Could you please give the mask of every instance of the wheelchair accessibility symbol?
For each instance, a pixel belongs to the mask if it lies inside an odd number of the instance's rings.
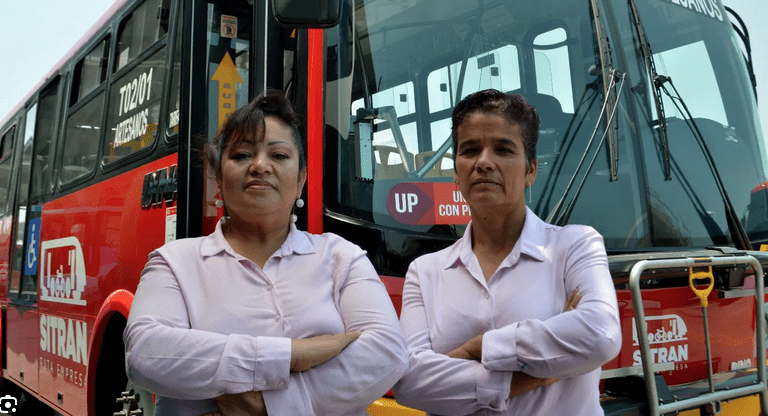
[[[27,248],[25,258],[25,264],[24,275],[32,275],[36,274],[38,261],[38,256],[40,233],[41,218],[37,218],[29,221],[29,226],[27,240]]]

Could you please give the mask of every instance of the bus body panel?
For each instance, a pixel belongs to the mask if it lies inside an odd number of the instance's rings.
[[[673,363],[673,370],[660,372],[668,385],[678,385],[708,378],[702,311],[699,300],[689,287],[677,287],[661,289],[651,289],[643,291],[643,301],[648,331],[645,335],[649,340],[654,363]],[[754,365],[756,360],[754,336],[755,332],[755,296],[748,296],[729,299],[720,299],[716,290],[709,296],[708,317],[713,355],[713,369],[715,373],[733,370],[737,363],[743,363],[747,360]],[[620,289],[617,294],[622,332],[622,347],[618,356],[603,366],[603,370],[641,366],[640,351],[630,291]],[[734,315],[747,319],[733,319]]]
[[[104,342],[105,329],[113,315],[118,314],[127,319],[134,296],[133,293],[126,290],[120,289],[108,296],[101,309],[96,316],[93,326],[94,329],[89,339],[88,352],[88,362],[96,363],[100,355]],[[87,373],[87,384],[92,387],[96,381],[96,371],[93,365]],[[88,398],[88,414],[95,414],[95,398],[92,393]]]
[[[142,199],[146,182],[149,194],[157,194],[159,170],[162,175],[177,164],[177,154],[172,154],[84,189],[57,199],[44,205],[41,232],[41,247],[52,247],[41,255],[40,300],[40,311],[62,310],[76,312],[93,317],[101,310],[103,302],[114,292],[127,286],[133,291],[138,278],[150,252],[165,243],[166,231],[175,232],[174,213],[175,201],[158,203],[142,209]],[[68,270],[72,267],[67,262],[69,252],[76,260],[79,256],[78,250],[82,252],[86,283],[80,295],[60,296],[55,295],[56,273],[60,270]],[[147,175],[155,175],[152,183],[148,183]]]
[[[134,291],[149,253],[175,234],[175,200],[142,207],[142,198],[158,194],[157,190],[169,169],[177,164],[177,154],[172,154],[45,204],[43,208],[41,231],[41,255],[39,290],[39,322],[34,323],[35,331],[22,333],[34,334],[35,342],[24,351],[34,357],[39,356],[40,388],[33,388],[43,398],[71,414],[85,414],[89,391],[88,382],[95,382],[95,366],[106,322],[112,313],[118,313],[127,318]],[[24,363],[14,354],[14,369]],[[16,332],[16,314],[9,325]],[[174,183],[170,183],[167,189],[169,193],[175,192]]]
[[[36,309],[27,305],[8,304],[6,311],[6,325],[9,330],[6,331],[6,346],[7,368],[6,376],[34,391],[38,390],[38,355],[37,351],[39,343],[38,314]]]
[[[13,224],[13,216],[5,216],[0,221],[0,299],[7,299],[9,272],[9,268],[10,254],[12,245],[11,236],[11,232]]]
[[[37,390],[39,396],[63,410],[71,414],[86,414],[87,402],[88,340],[92,334],[92,327],[87,317],[78,314],[57,312],[46,313],[41,311],[38,316],[39,322],[34,336],[37,340],[36,347],[39,365],[39,386]]]

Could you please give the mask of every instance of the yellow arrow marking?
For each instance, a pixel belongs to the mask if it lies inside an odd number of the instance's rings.
[[[221,126],[226,119],[228,115],[232,113],[236,107],[236,84],[243,82],[231,57],[227,51],[218,67],[211,78],[212,81],[218,81],[218,125]]]

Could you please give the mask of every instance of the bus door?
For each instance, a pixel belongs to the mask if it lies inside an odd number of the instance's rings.
[[[18,174],[15,191],[16,195],[12,210],[13,216],[11,254],[9,268],[8,297],[9,301],[6,312],[6,326],[5,331],[6,339],[7,377],[27,386],[35,392],[38,388],[38,343],[37,282],[36,278],[37,258],[37,249],[39,245],[39,235],[41,204],[32,204],[29,197],[30,182],[34,159],[34,129],[36,122],[38,102],[27,107],[22,128],[17,138],[16,148],[21,152],[13,168]]]
[[[188,92],[182,87],[181,102],[190,102],[188,119],[184,117],[184,109],[182,109],[182,120],[189,120],[181,125],[182,135],[187,136],[190,148],[197,149],[201,137],[211,138],[229,114],[248,103],[251,95],[248,69],[254,66],[251,42],[253,31],[253,6],[246,0],[227,1],[202,1],[193,3],[191,19],[184,19],[188,30],[192,31],[191,59],[184,62],[189,68],[182,68],[182,77],[188,74],[193,79],[188,83],[182,79],[182,85],[192,85]],[[186,156],[192,158],[201,157],[200,152],[180,153],[180,168],[190,169],[190,175],[179,174],[180,209],[178,237],[189,237],[210,234],[215,228],[216,222],[223,214],[223,209],[216,207],[214,203],[217,190],[215,180],[208,175],[203,160],[191,160],[187,163],[182,159]],[[190,25],[190,21],[206,21],[206,28],[204,32]],[[185,207],[185,199],[191,202]],[[181,193],[188,193],[186,199]],[[199,205],[194,201],[202,201]]]
[[[49,178],[51,144],[57,123],[55,122],[60,86],[59,77],[55,77],[42,91],[37,102],[28,107],[16,148],[21,151],[13,171],[18,175],[15,185],[16,198],[13,203],[12,238],[7,296],[9,300],[6,312],[6,334],[7,376],[39,392],[39,367],[44,364],[39,361],[41,342],[49,337],[41,333],[40,316],[38,312],[38,273],[40,262],[40,240],[44,197],[50,195],[52,190]],[[3,159],[0,166],[6,164]]]

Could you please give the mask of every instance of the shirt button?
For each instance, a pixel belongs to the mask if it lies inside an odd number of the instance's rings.
[[[486,293],[485,296],[486,299],[490,299],[490,294],[488,293]]]
[[[279,322],[281,318],[279,315],[275,317],[275,322]]]
[[[268,285],[266,288],[267,291],[271,291],[272,289],[272,285]]]

